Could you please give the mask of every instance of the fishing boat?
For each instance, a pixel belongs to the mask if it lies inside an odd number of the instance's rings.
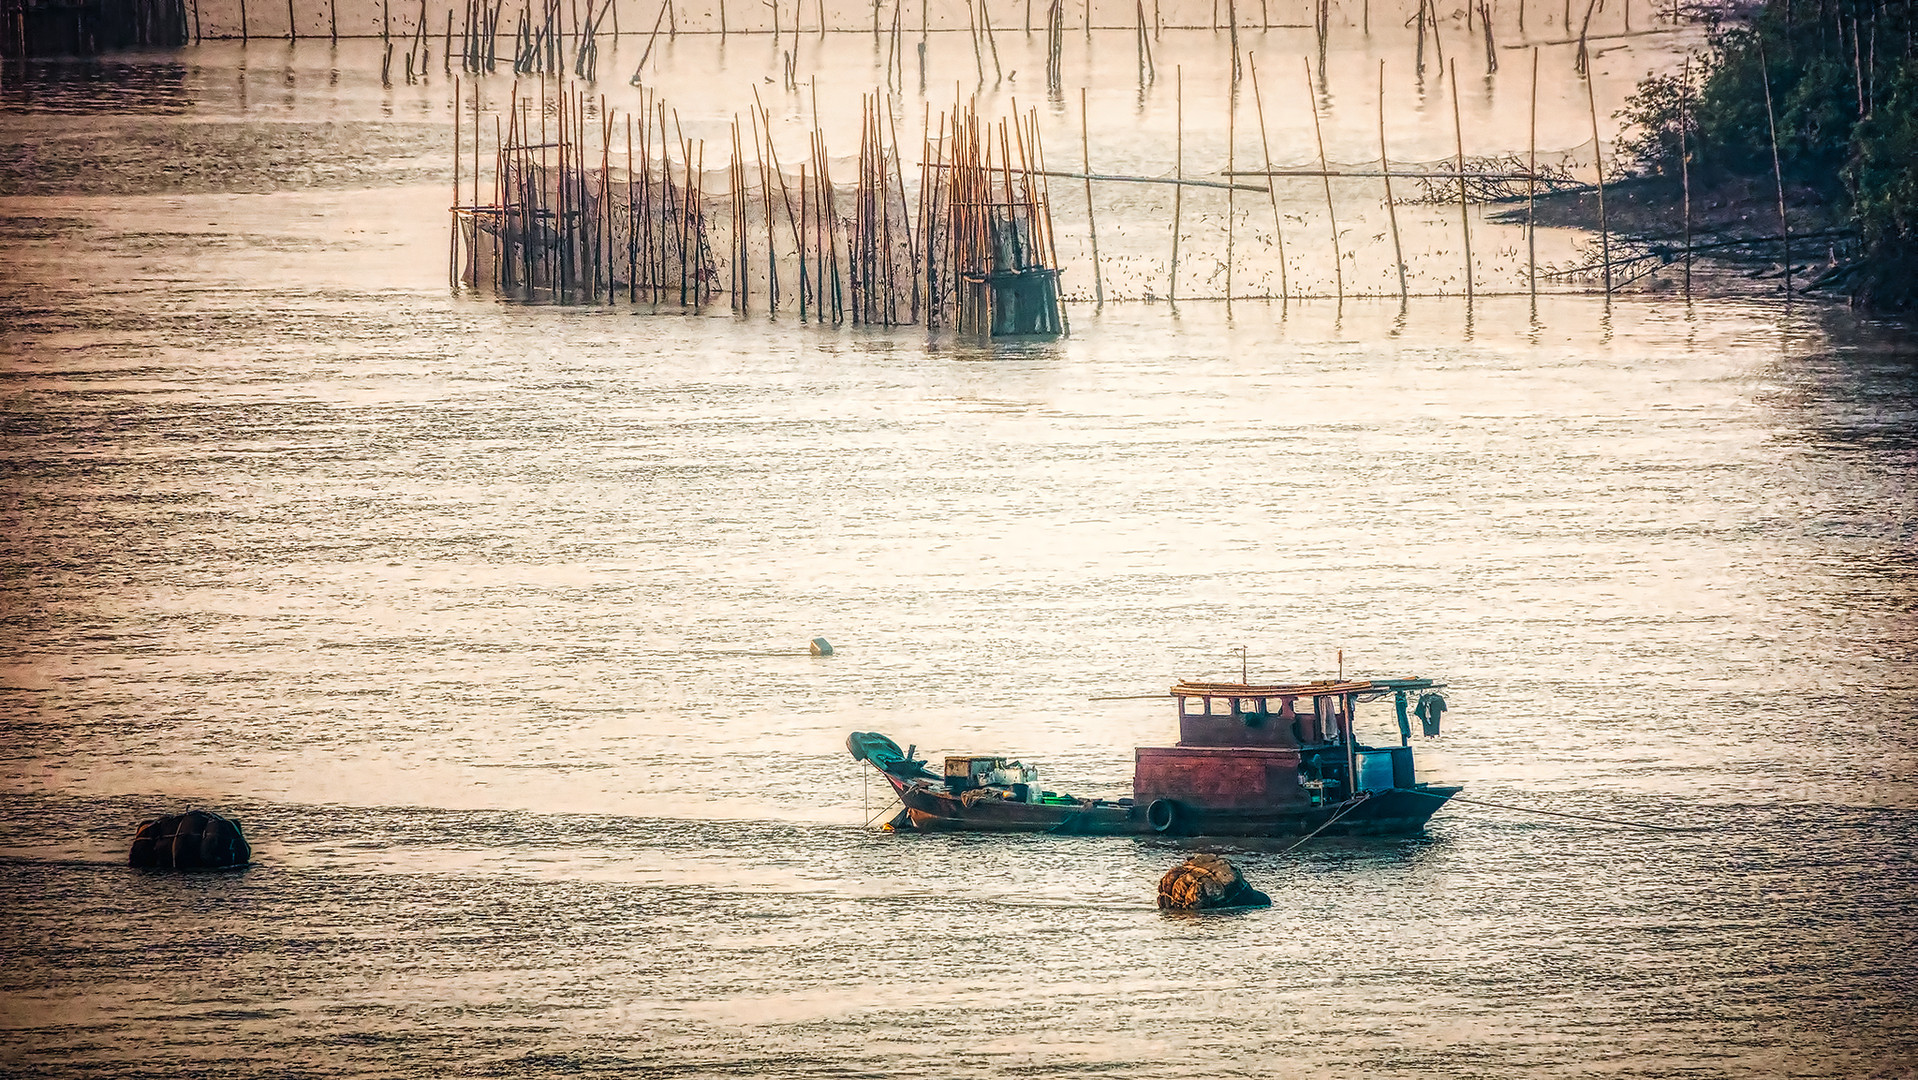
[[[878,770],[904,806],[890,826],[924,831],[1039,832],[1079,835],[1150,834],[1261,837],[1304,835],[1414,835],[1462,787],[1417,781],[1407,715],[1408,699],[1416,693],[1427,733],[1435,733],[1436,716],[1445,708],[1439,683],[1423,678],[1324,681],[1285,685],[1181,681],[1170,689],[1180,722],[1177,746],[1136,748],[1132,796],[1084,799],[1043,789],[1037,768],[998,755],[946,756],[942,773],[880,733],[854,731],[847,741],[851,755]],[[1365,746],[1354,733],[1354,715],[1360,702],[1393,698],[1400,736],[1398,745]]]

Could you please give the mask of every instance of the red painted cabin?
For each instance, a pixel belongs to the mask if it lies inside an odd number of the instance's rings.
[[[1291,810],[1345,800],[1358,792],[1414,785],[1410,748],[1361,748],[1351,728],[1355,705],[1361,693],[1370,697],[1399,688],[1370,681],[1327,681],[1303,684],[1258,686],[1242,684],[1181,682],[1171,689],[1179,710],[1179,744],[1174,747],[1137,747],[1133,797],[1141,806],[1164,798],[1196,809],[1250,812]]]

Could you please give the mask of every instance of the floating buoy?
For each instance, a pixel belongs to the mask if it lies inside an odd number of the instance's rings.
[[[242,832],[240,822],[214,813],[193,809],[183,814],[163,817],[141,823],[132,842],[128,864],[137,868],[186,871],[231,869],[249,865],[252,851]]]
[[[817,657],[828,657],[834,655],[834,649],[827,639],[820,637],[815,637],[810,642],[810,654]]]
[[[1247,884],[1237,867],[1224,858],[1208,853],[1200,853],[1164,874],[1159,886],[1157,904],[1160,909],[1180,911],[1201,911],[1234,908],[1271,906],[1271,897]]]

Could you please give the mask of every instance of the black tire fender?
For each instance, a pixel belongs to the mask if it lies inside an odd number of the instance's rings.
[[[1169,833],[1174,831],[1183,815],[1181,806],[1173,800],[1160,798],[1151,802],[1147,808],[1147,821],[1153,830],[1160,833]]]

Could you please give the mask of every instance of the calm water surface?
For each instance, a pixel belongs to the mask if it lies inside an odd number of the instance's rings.
[[[231,68],[149,65],[9,83],[0,132],[12,152],[0,205],[4,612],[0,687],[0,1066],[13,1075],[470,1075],[1753,1076],[1910,1077],[1918,1063],[1918,438],[1918,356],[1908,332],[1821,307],[1571,296],[1452,301],[1078,306],[1066,341],[986,349],[922,336],[611,310],[524,309],[446,293],[444,117],[347,71],[338,89],[252,53],[243,104]],[[1138,839],[919,837],[874,833],[845,732],[878,728],[927,752],[1010,752],[1075,794],[1125,791],[1134,747],[1174,737],[1167,702],[1093,698],[1158,693],[1176,677],[1235,677],[1242,643],[1257,677],[1428,673],[1451,682],[1446,735],[1419,743],[1421,772],[1482,800],[1689,829],[1659,833],[1454,804],[1419,839],[1226,845],[1274,908],[1195,921],[1154,911],[1154,882],[1188,848]],[[133,823],[191,803],[241,816],[259,859],[246,873],[187,878],[132,873],[122,865]]]

